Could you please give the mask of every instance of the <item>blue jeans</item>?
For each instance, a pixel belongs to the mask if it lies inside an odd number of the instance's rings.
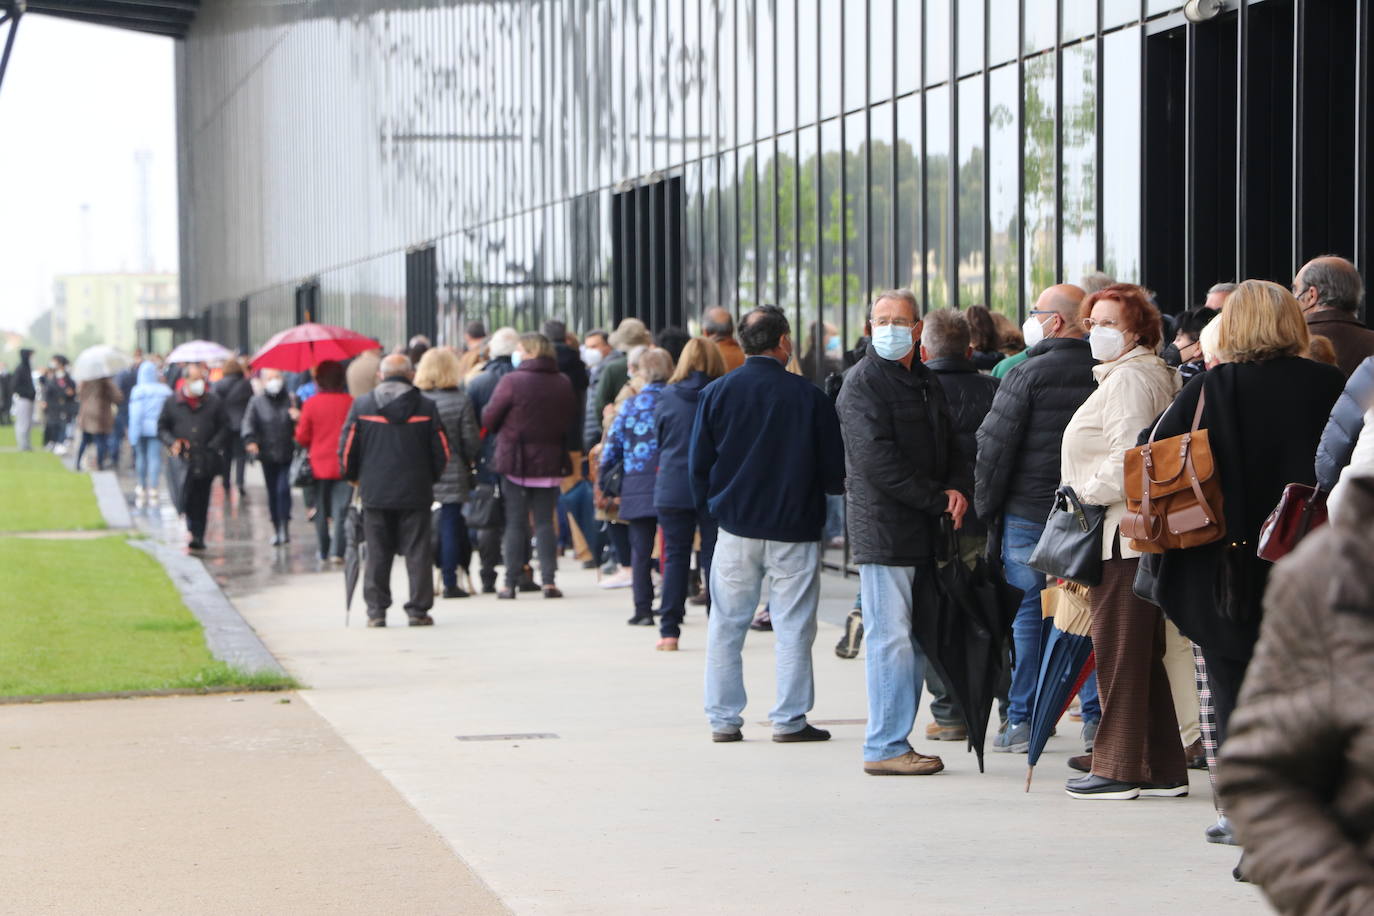
[[[162,444],[156,437],[141,436],[133,444],[137,484],[147,491],[157,491],[162,460]]]
[[[842,537],[845,532],[845,495],[826,494],[826,517],[823,532],[823,537],[827,542],[835,538]]]
[[[290,462],[282,463],[260,460],[268,495],[269,514],[274,525],[284,525],[289,523],[292,499],[290,484]]]
[[[700,565],[703,575],[708,583],[713,553],[718,530],[716,522],[705,512],[699,513],[694,509],[665,509],[659,509],[658,520],[663,532],[664,544],[662,568],[662,584],[660,610],[661,617],[660,636],[678,638],[685,611],[692,550],[695,532],[700,531],[701,537]]]
[[[604,546],[600,523],[595,517],[594,495],[590,482],[582,480],[560,496],[558,502],[559,508],[574,520],[585,540],[594,560],[599,564]]]
[[[460,566],[466,571],[470,562],[471,546],[465,520],[462,515],[463,503],[445,503],[440,506],[438,535],[439,547],[439,566],[444,587],[452,588],[457,586],[457,570]]]
[[[865,762],[881,761],[902,755],[912,749],[908,739],[915,721],[924,675],[925,657],[912,635],[913,589],[918,576],[926,573],[916,567],[902,567],[873,564],[860,564],[861,598],[865,640],[867,644],[865,664],[869,711],[863,753]]]
[[[1079,692],[1081,713],[1084,723],[1090,723],[1099,722],[1101,718],[1101,708],[1099,696],[1096,671],[1094,670],[1085,681]]]
[[[741,650],[756,610],[765,576],[771,579],[769,601],[775,640],[777,702],[769,714],[775,734],[787,734],[802,730],[814,701],[812,649],[817,630],[816,618],[820,587],[820,542],[796,543],[743,538],[721,529],[718,535],[710,573],[711,613],[708,626],[705,689],[705,709],[713,732],[734,732],[741,729],[747,697],[744,684]]]
[[[1042,657],[1042,611],[1040,595],[1045,586],[1045,575],[1025,565],[1044,531],[1044,524],[1008,514],[1004,518],[1002,557],[1007,582],[1025,593],[1013,623],[1012,633],[1015,650],[1015,658],[1009,694],[1008,721],[1012,726],[1028,721],[1037,686]]]

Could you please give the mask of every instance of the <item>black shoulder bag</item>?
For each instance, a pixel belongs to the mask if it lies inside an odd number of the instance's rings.
[[[1055,492],[1054,503],[1043,533],[1027,563],[1030,567],[1047,575],[1089,587],[1099,585],[1102,578],[1102,559],[1103,529],[1107,507],[1083,504],[1070,486],[1062,486]]]

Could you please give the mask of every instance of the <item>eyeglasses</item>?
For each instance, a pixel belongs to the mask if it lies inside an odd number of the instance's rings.
[[[1084,327],[1090,331],[1095,327],[1114,328],[1119,328],[1121,324],[1120,320],[1110,319],[1099,320],[1088,318],[1083,321]]]
[[[875,327],[886,327],[891,326],[909,329],[914,327],[915,323],[909,319],[899,317],[897,318],[885,318],[873,318],[871,324]]]

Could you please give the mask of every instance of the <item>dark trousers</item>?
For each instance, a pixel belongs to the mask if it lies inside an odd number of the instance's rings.
[[[472,550],[466,523],[462,514],[463,503],[446,503],[441,505],[439,520],[439,564],[442,580],[445,587],[455,587],[457,583],[457,569],[461,568],[467,571]]]
[[[708,515],[688,509],[659,509],[658,522],[663,531],[664,543],[662,578],[660,636],[675,638],[680,637],[680,626],[685,612],[691,556],[695,533],[699,530],[701,535],[700,568],[702,582],[707,583],[718,530],[715,521]]]
[[[383,619],[392,602],[390,582],[393,559],[398,553],[404,558],[409,578],[410,598],[404,605],[407,615],[412,618],[422,616],[433,606],[434,596],[432,575],[431,514],[429,508],[411,509],[388,509],[366,508],[363,514],[365,539],[367,547],[364,593],[369,619]]]
[[[630,565],[632,561],[629,528],[627,522],[607,522],[606,537],[610,544],[616,560],[622,566]]]
[[[494,588],[498,578],[497,568],[502,562],[502,548],[504,529],[501,525],[476,529],[478,550],[481,566],[480,576],[484,588]],[[523,550],[516,562],[517,566],[523,565]]]
[[[594,501],[591,484],[585,480],[579,482],[559,497],[558,504],[576,523],[584,538],[595,562],[600,563],[603,546],[603,538],[600,528],[601,523],[596,520]]]
[[[194,540],[203,541],[206,529],[208,512],[213,486],[214,477],[203,477],[199,478],[187,475],[183,492],[183,507],[188,531]]]
[[[1248,660],[1243,661],[1203,650],[1207,684],[1210,690],[1217,747],[1221,748],[1229,732],[1229,720],[1237,705],[1238,697],[1248,665]]]
[[[278,526],[287,524],[290,520],[292,499],[290,483],[290,462],[283,463],[261,460],[261,465],[267,490],[269,511],[273,524]]]
[[[630,543],[633,595],[635,616],[651,615],[653,611],[652,556],[658,523],[655,517],[628,520],[628,531]]]
[[[530,537],[530,516],[533,515],[535,539],[542,585],[555,584],[557,545],[554,517],[559,491],[559,487],[523,487],[506,478],[502,484],[502,494],[505,510],[505,530],[503,548],[506,564],[506,584],[508,588],[516,588],[520,580]]]
[[[75,463],[76,470],[80,470],[82,466],[82,460],[88,445],[94,444],[97,456],[97,469],[103,470],[107,462],[109,443],[109,434],[90,433],[82,431]]]
[[[320,558],[327,558],[332,550],[334,556],[344,556],[347,508],[353,494],[353,487],[345,480],[316,480],[315,487],[318,511],[314,520],[315,524]]]
[[[225,448],[224,453],[225,468],[223,474],[223,485],[225,490],[229,490],[231,486],[231,476],[234,484],[242,491],[244,485],[245,469],[247,461],[247,456],[241,435],[237,432],[233,432]]]

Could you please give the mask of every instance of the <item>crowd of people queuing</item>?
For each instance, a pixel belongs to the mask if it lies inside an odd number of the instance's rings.
[[[705,705],[713,742],[742,740],[745,702],[741,649],[750,627],[775,632],[777,700],[769,715],[774,742],[824,741],[830,734],[806,721],[814,700],[812,662],[823,548],[845,543],[861,589],[836,654],[853,659],[864,642],[869,712],[861,766],[872,775],[930,775],[945,765],[910,743],[923,683],[932,693],[929,740],[965,740],[963,714],[926,661],[912,630],[945,528],[956,529],[961,560],[986,555],[1022,596],[1011,630],[994,752],[1026,753],[1042,652],[1042,591],[1057,583],[1030,565],[1061,487],[1103,513],[1100,583],[1087,588],[1095,671],[1078,690],[1084,754],[1071,757],[1067,794],[1082,800],[1186,796],[1189,767],[1211,770],[1218,813],[1207,840],[1246,846],[1245,870],[1284,909],[1332,899],[1331,880],[1371,900],[1370,819],[1356,795],[1368,780],[1364,685],[1374,673],[1369,520],[1374,498],[1374,333],[1356,319],[1364,284],[1349,261],[1329,255],[1304,264],[1289,288],[1261,280],[1216,284],[1200,306],[1166,317],[1147,289],[1098,274],[1043,290],[1020,328],[982,306],[924,314],[908,289],[877,294],[855,349],[845,350],[835,326],[818,320],[800,357],[787,315],[765,304],[736,320],[726,308],[707,309],[697,337],[673,327],[652,332],[635,317],[576,337],[556,319],[532,333],[468,323],[461,347],[432,347],[424,337],[293,375],[232,359],[214,368],[142,358],[118,376],[75,385],[61,356],[34,374],[28,350],[4,384],[23,449],[38,406],[46,447],[60,451],[79,432],[78,467],[90,445],[98,468],[117,463],[123,437],[135,456],[134,506],[157,507],[165,448],[172,494],[195,551],[202,550],[214,479],[221,478],[225,501],[245,498],[245,465],[261,465],[276,545],[289,542],[294,486],[303,488],[322,563],[343,563],[347,506],[358,499],[368,548],[364,587],[369,627],[386,626],[393,557],[402,556],[411,583],[404,607],[410,625],[432,625],[437,566],[442,598],[562,596],[555,574],[569,549],[606,589],[629,588],[632,626],[658,626],[657,650],[677,651],[689,603],[707,612]],[[1147,556],[1121,529],[1127,514],[1125,453],[1142,443],[1186,434],[1205,428],[1222,486],[1225,538]],[[1266,519],[1290,484],[1316,485],[1333,519],[1277,569],[1255,551]],[[1346,870],[1338,876],[1296,851],[1288,827],[1300,827]]]

